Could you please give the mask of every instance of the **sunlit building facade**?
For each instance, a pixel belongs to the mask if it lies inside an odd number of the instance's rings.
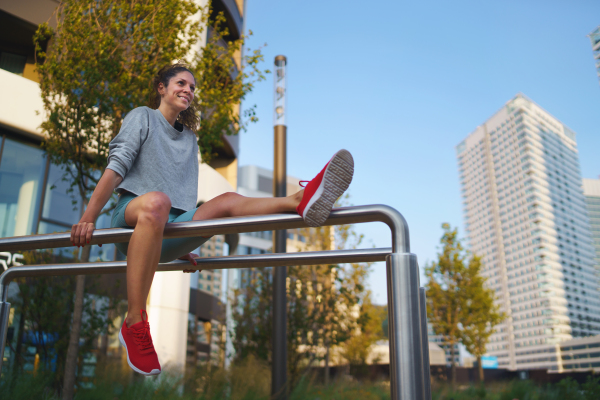
[[[583,191],[587,208],[593,240],[595,252],[595,266],[598,274],[600,277],[600,179],[589,179],[583,178]]]
[[[465,225],[471,250],[482,257],[487,285],[495,292],[498,304],[507,317],[497,328],[488,347],[488,355],[497,356],[500,368],[520,369],[547,368],[557,363],[556,357],[548,357],[546,353],[552,346],[575,337],[591,336],[600,333],[600,309],[598,280],[594,265],[594,250],[586,205],[582,189],[575,133],[524,95],[517,95],[456,147],[463,199]]]

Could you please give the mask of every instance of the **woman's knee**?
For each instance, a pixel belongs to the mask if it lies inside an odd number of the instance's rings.
[[[243,196],[235,192],[227,192],[218,196],[221,201],[230,203],[239,201],[239,199],[243,197]]]
[[[232,192],[227,192],[219,196],[219,202],[221,206],[222,213],[226,216],[232,216],[233,210],[239,205],[239,201],[244,197],[238,193]]]
[[[216,197],[203,204],[194,215],[193,220],[199,220],[229,217],[233,215],[233,211],[239,204],[239,200],[244,197],[234,192],[227,192]]]
[[[167,223],[168,218],[171,207],[171,202],[169,197],[165,194],[161,192],[150,192],[146,194],[142,204],[138,218],[138,223],[141,219],[159,223]]]

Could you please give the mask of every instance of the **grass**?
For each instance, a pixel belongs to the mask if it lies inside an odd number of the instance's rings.
[[[588,379],[584,384],[579,384],[574,380],[570,378],[566,378],[555,384],[550,384],[540,385],[528,380],[517,380],[509,382],[490,384],[486,386],[478,385],[473,385],[452,391],[449,385],[444,385],[436,388],[432,394],[432,400],[598,400],[600,397],[600,378],[596,378],[588,377]]]
[[[96,378],[90,388],[79,388],[75,396],[75,400],[125,400],[133,399],[164,400],[170,399],[193,400],[270,400],[270,367],[255,360],[250,359],[225,371],[220,369],[198,369],[195,374],[186,376],[166,371],[157,377],[145,378],[136,374],[125,375],[112,372],[108,372]],[[579,384],[568,377],[555,385],[537,385],[530,381],[517,381],[496,383],[485,386],[475,385],[461,387],[453,392],[449,385],[433,385],[433,400],[595,400],[600,398],[600,378],[590,378],[585,384]],[[358,382],[349,377],[338,380],[327,386],[313,382],[308,378],[301,381],[290,394],[289,400],[390,400],[390,390],[389,381],[371,382]],[[4,376],[0,382],[0,399],[24,399],[56,400],[60,399],[59,393],[50,387],[51,375],[38,372],[35,376],[31,374],[24,374],[17,377]]]

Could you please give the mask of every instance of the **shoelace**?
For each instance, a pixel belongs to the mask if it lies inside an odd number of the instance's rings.
[[[141,350],[145,350],[153,348],[152,341],[150,333],[150,327],[147,321],[147,313],[143,310],[139,310],[142,317],[143,327],[139,329],[133,330],[132,331],[135,342],[136,342]],[[144,316],[146,317],[144,320]]]
[[[302,180],[300,182],[299,180],[299,185],[303,188],[307,187],[305,186],[311,181]]]

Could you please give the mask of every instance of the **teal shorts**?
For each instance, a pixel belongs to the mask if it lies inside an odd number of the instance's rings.
[[[163,263],[172,261],[191,252],[199,247],[211,238],[209,237],[188,237],[184,238],[164,239],[162,243],[160,262]],[[125,217],[125,210],[130,201],[138,196],[128,192],[120,195],[116,206],[112,214],[111,225],[112,228],[134,228],[126,224]],[[192,220],[194,214],[197,208],[186,212],[171,207],[169,215],[168,222],[187,222]],[[126,256],[129,242],[115,244],[118,250]]]

